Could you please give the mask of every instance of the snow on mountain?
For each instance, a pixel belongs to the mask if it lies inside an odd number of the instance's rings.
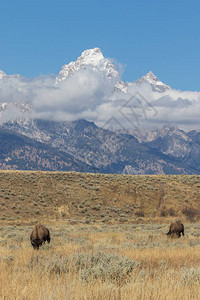
[[[122,81],[118,72],[116,68],[111,61],[103,56],[102,51],[98,48],[92,48],[94,49],[89,49],[84,51],[81,55],[75,62],[71,62],[68,64],[63,66],[56,79],[56,83],[62,82],[64,80],[77,72],[81,69],[85,69],[89,66],[92,67],[93,71],[99,72],[106,76],[109,79],[116,79],[117,83],[116,82],[115,90],[120,91],[126,91],[126,86],[123,81]]]
[[[12,103],[0,103],[0,124],[2,124],[9,121],[16,121],[19,123],[23,122],[21,123],[25,124],[26,121],[31,118],[32,111],[31,107],[28,104],[24,103],[14,103],[10,102]]]
[[[4,73],[1,69],[0,71],[0,79],[8,77],[6,73]]]
[[[162,82],[158,79],[159,78],[155,76],[151,70],[149,73],[148,73],[140,79],[139,78],[136,82],[136,84],[142,85],[141,84],[145,83],[149,83],[151,86],[153,91],[160,92],[165,92],[167,90],[171,89],[170,86],[167,85]]]
[[[18,78],[23,77],[19,74],[16,74],[8,75],[4,72],[1,70],[0,71],[0,79],[16,78]]]

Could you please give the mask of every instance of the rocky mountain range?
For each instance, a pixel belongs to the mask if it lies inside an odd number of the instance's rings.
[[[65,153],[49,145],[39,142],[24,135],[21,135],[15,132],[14,132],[0,128],[0,169],[5,170],[32,170],[55,171],[71,171],[69,170],[79,171],[83,168],[87,172],[96,171],[95,168],[92,168],[83,162],[76,159],[72,156],[65,152]]]
[[[65,171],[72,170],[76,171],[109,173],[132,174],[200,174],[200,132],[193,130],[184,131],[175,126],[165,126],[158,129],[144,130],[125,128],[108,130],[84,119],[72,121],[60,121],[36,118],[29,101],[16,101],[12,99],[7,103],[3,97],[0,101],[0,169],[9,169]],[[76,61],[63,66],[52,87],[52,91],[56,90],[66,79],[75,76],[80,70],[88,70],[113,83],[113,94],[122,96],[128,94],[132,87],[143,88],[144,84],[157,96],[152,100],[160,105],[165,105],[171,101],[170,94],[171,88],[159,80],[151,71],[136,82],[123,82],[117,69],[110,59],[105,58],[99,48],[85,50]],[[2,85],[12,78],[19,79],[21,75],[7,75],[0,70],[0,80]],[[178,99],[179,103],[187,104],[185,99]],[[16,90],[18,93],[21,87]]]
[[[165,128],[160,131],[152,132],[147,133],[143,140],[136,138],[133,134],[114,132],[98,127],[92,122],[81,120],[70,122],[59,122],[43,120],[31,120],[25,124],[17,122],[5,122],[0,128],[1,143],[0,152],[0,160],[1,168],[17,169],[56,170],[72,170],[86,172],[91,172],[133,174],[200,174],[200,169],[197,163],[200,157],[199,145],[200,141],[200,134],[193,132],[186,133],[181,130],[173,128]]]

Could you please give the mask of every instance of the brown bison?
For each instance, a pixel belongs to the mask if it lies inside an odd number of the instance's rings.
[[[184,237],[184,226],[180,221],[176,221],[178,222],[175,222],[170,225],[169,232],[168,231],[167,235],[172,235],[176,234],[180,239],[181,235],[181,232]]]
[[[41,245],[46,241],[49,243],[50,243],[50,233],[48,229],[44,226],[40,224],[36,225],[35,225],[31,233],[30,238],[31,243],[33,247],[33,248],[38,250]]]

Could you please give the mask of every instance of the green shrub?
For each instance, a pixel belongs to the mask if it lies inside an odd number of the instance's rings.
[[[124,257],[120,257],[116,255],[99,251],[91,254],[76,254],[69,257],[63,256],[56,254],[50,257],[46,257],[42,256],[32,257],[27,266],[30,269],[36,269],[38,273],[38,271],[46,270],[50,275],[55,274],[61,275],[73,270],[80,277],[83,282],[89,282],[95,280],[104,282],[107,280],[120,286],[128,281],[134,268],[140,266],[135,260]]]
[[[96,211],[99,211],[100,210],[100,206],[98,205],[97,205],[92,208],[92,209]]]

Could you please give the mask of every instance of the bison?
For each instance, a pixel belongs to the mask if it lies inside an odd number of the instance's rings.
[[[30,238],[31,243],[33,247],[33,248],[38,250],[41,245],[46,241],[49,243],[50,243],[50,233],[48,229],[44,226],[40,224],[36,225],[35,225],[31,233]]]
[[[178,222],[171,223],[169,230],[170,231],[166,234],[168,235],[172,235],[176,234],[180,239],[181,235],[181,232],[184,237],[184,226],[180,221],[176,221]]]

